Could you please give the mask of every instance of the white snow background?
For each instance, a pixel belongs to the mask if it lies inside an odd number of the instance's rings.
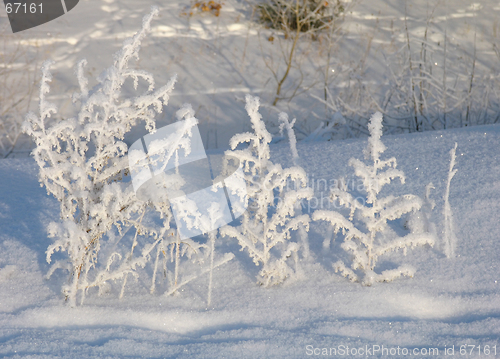
[[[350,282],[332,270],[340,243],[325,249],[322,241],[331,234],[325,222],[312,223],[309,238],[313,261],[302,263],[304,277],[268,289],[255,284],[257,269],[234,241],[227,238],[217,242],[221,252],[234,251],[236,258],[215,271],[212,305],[206,308],[206,278],[200,277],[176,296],[149,295],[140,285],[132,286],[121,301],[115,292],[89,295],[83,306],[69,308],[59,290],[66,273],[44,279],[49,268],[44,253],[51,241],[44,227],[58,217],[58,203],[38,184],[36,163],[20,151],[15,158],[0,160],[0,357],[17,358],[305,358],[322,352],[322,348],[404,348],[425,358],[429,348],[438,348],[440,357],[445,357],[445,351],[453,347],[455,357],[494,357],[494,345],[500,357],[500,245],[500,129],[497,124],[458,129],[381,137],[387,148],[384,157],[395,156],[406,177],[406,184],[393,183],[384,188],[395,195],[410,193],[422,195],[429,181],[437,188],[431,193],[437,205],[432,215],[440,233],[443,227],[442,208],[451,150],[457,142],[457,174],[452,180],[450,196],[458,240],[455,259],[444,256],[442,239],[432,248],[416,248],[404,256],[399,252],[384,257],[381,265],[410,264],[417,269],[415,276],[366,287]],[[79,59],[86,58],[91,79],[108,66],[123,40],[139,29],[142,16],[154,5],[160,6],[160,17],[152,22],[152,34],[144,41],[138,66],[154,73],[157,84],[164,85],[175,71],[180,76],[162,123],[167,123],[182,103],[190,102],[196,110],[206,148],[225,148],[231,135],[250,128],[242,99],[247,92],[271,99],[273,87],[262,61],[256,25],[252,25],[250,4],[243,1],[226,1],[218,18],[205,16],[186,19],[179,16],[188,3],[152,1],[108,0],[81,1],[68,15],[18,36],[20,41],[36,44],[40,58],[55,60],[50,100],[63,109],[72,107],[69,95],[77,88],[73,69]],[[298,144],[300,162],[313,182],[322,179],[329,181],[353,175],[347,163],[350,157],[361,158],[366,138]],[[354,40],[363,39],[375,21],[402,21],[404,2],[380,0],[363,2],[345,19],[352,31],[343,57],[355,56],[365,49]],[[474,20],[482,30],[498,25],[500,7],[496,1],[484,1],[475,21],[466,10],[471,5],[470,1],[448,1],[448,32],[461,39],[464,47],[470,46]],[[486,29],[478,39],[479,66],[488,67],[495,60]],[[273,160],[286,166],[292,164],[288,144],[282,143],[272,146]],[[414,19],[425,17],[426,0],[411,2]],[[408,357],[377,352],[353,357]],[[297,100],[311,108],[319,104],[308,96]],[[316,187],[316,198],[329,195]],[[461,345],[468,345],[466,355],[460,355]],[[379,43],[389,42],[381,30]],[[143,134],[136,130],[131,141]],[[274,111],[264,117],[278,117]],[[3,24],[7,16],[1,12]]]

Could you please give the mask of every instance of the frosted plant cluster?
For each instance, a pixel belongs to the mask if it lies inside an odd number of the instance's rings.
[[[221,229],[222,234],[237,239],[243,250],[247,251],[252,258],[255,264],[262,266],[259,273],[261,285],[268,286],[281,283],[284,279],[297,273],[300,247],[299,243],[291,240],[293,230],[297,230],[301,225],[308,229],[310,220],[309,215],[297,213],[296,204],[304,199],[312,198],[313,193],[312,189],[307,187],[307,176],[304,170],[298,166],[283,169],[281,165],[271,162],[269,145],[272,139],[258,110],[259,106],[258,98],[246,96],[246,109],[250,117],[254,133],[249,132],[235,135],[230,142],[231,150],[226,154],[242,162],[244,170],[249,200],[249,209],[243,215],[242,224],[238,227],[227,226]],[[294,131],[283,113],[280,117],[287,126],[289,135]],[[245,149],[235,149],[241,144],[249,144]],[[293,134],[289,137],[292,143],[295,138]],[[230,189],[237,192],[237,187]]]
[[[86,61],[81,61],[76,70],[81,91],[72,97],[81,104],[76,117],[62,120],[51,118],[57,111],[56,106],[46,100],[51,79],[50,62],[43,64],[40,90],[39,115],[28,113],[23,130],[34,139],[36,146],[32,153],[39,167],[39,178],[41,183],[60,203],[60,221],[48,224],[48,233],[56,241],[47,249],[47,260],[50,264],[55,251],[66,251],[70,261],[57,260],[52,266],[49,276],[58,268],[67,269],[70,273],[69,284],[63,287],[63,292],[72,306],[76,305],[78,294],[82,303],[86,293],[91,287],[107,288],[111,281],[122,280],[121,296],[129,276],[139,277],[136,270],[145,266],[153,257],[154,267],[151,290],[155,290],[156,275],[161,257],[163,257],[163,273],[170,281],[171,293],[180,287],[179,269],[180,257],[185,256],[199,262],[208,254],[208,246],[189,240],[181,240],[172,226],[172,215],[168,202],[142,200],[137,197],[131,182],[123,181],[129,175],[127,146],[123,141],[124,135],[141,120],[151,134],[155,131],[155,117],[167,104],[176,79],[172,78],[166,85],[156,90],[153,76],[145,71],[128,69],[128,63],[133,58],[137,59],[141,41],[150,29],[150,21],[159,12],[155,8],[143,21],[142,29],[131,39],[126,40],[122,48],[115,56],[114,64],[99,76],[97,85],[90,91],[83,71]],[[190,128],[198,122],[186,106],[178,112],[179,119],[187,117],[186,124],[177,135],[177,143],[167,151],[167,158],[156,158],[157,161],[167,161],[182,148],[189,154]],[[132,79],[136,90],[140,80],[148,84],[146,91],[130,99],[123,95],[123,85],[127,79]],[[102,239],[112,239],[115,245],[102,254]],[[127,239],[130,245],[130,251],[119,250]],[[168,270],[168,262],[173,262],[173,270]],[[151,219],[151,211],[157,218]],[[98,266],[98,261],[104,265]]]
[[[435,239],[432,233],[413,230],[401,238],[388,224],[406,214],[413,213],[421,209],[423,202],[421,198],[410,194],[397,197],[391,195],[384,197],[379,196],[383,186],[390,183],[395,179],[399,179],[403,184],[405,180],[404,173],[396,168],[397,164],[395,157],[384,160],[379,158],[386,148],[380,139],[382,135],[382,113],[377,113],[372,116],[369,126],[370,136],[368,140],[368,145],[364,151],[365,157],[372,161],[368,165],[357,159],[351,158],[348,164],[354,168],[356,176],[360,177],[367,193],[366,204],[360,202],[344,188],[338,188],[332,192],[331,197],[333,201],[337,201],[351,211],[347,219],[340,212],[320,210],[313,213],[313,219],[329,221],[334,228],[335,234],[341,229],[345,237],[342,248],[353,255],[353,261],[350,269],[341,260],[334,265],[335,269],[353,281],[361,280],[363,284],[370,285],[375,282],[390,281],[403,275],[413,276],[414,269],[405,265],[377,274],[374,270],[380,256],[392,251],[402,249],[405,254],[408,248],[434,244]],[[359,269],[362,274],[361,278],[354,272]]]
[[[212,302],[213,270],[234,258],[232,252],[221,256],[215,252],[217,238],[235,239],[259,269],[258,282],[267,288],[302,273],[299,264],[302,258],[309,258],[308,236],[311,217],[302,212],[301,202],[313,197],[313,189],[308,187],[306,171],[300,167],[293,121],[284,113],[279,114],[280,132],[286,130],[294,165],[286,169],[271,160],[270,145],[272,139],[259,112],[259,99],[248,94],[245,105],[254,131],[235,135],[223,159],[221,178],[213,178],[212,192],[224,182],[226,195],[241,200],[231,201],[233,218],[241,215],[240,222],[217,229],[222,215],[220,203],[215,202],[203,209],[181,189],[187,181],[179,170],[182,158],[193,152],[193,133],[198,122],[191,105],[184,105],[178,112],[174,131],[165,136],[155,126],[155,118],[167,104],[176,80],[175,76],[164,86],[157,89],[152,75],[144,71],[128,69],[129,60],[138,57],[141,41],[150,29],[150,22],[159,10],[155,9],[144,18],[141,30],[124,44],[115,57],[114,64],[99,76],[97,85],[90,90],[84,73],[85,59],[77,65],[77,75],[80,91],[72,97],[80,105],[76,117],[61,120],[53,118],[58,108],[46,99],[51,79],[50,62],[43,64],[40,90],[39,115],[28,113],[23,130],[35,140],[33,155],[39,167],[39,181],[60,203],[60,221],[49,223],[48,231],[54,242],[47,250],[47,261],[51,263],[56,252],[66,252],[67,260],[56,259],[47,276],[59,269],[67,269],[71,275],[67,284],[63,286],[63,293],[72,306],[83,302],[87,292],[96,286],[101,294],[118,283],[122,297],[129,278],[139,278],[141,268],[151,276],[150,293],[157,293],[160,286],[165,295],[178,293],[181,287],[202,276],[207,276],[207,304]],[[380,159],[386,147],[382,143],[382,114],[376,113],[370,120],[368,145],[364,153],[371,164],[352,158],[349,163],[362,181],[367,193],[365,204],[359,202],[342,186],[332,192],[331,199],[340,203],[350,213],[346,216],[338,212],[319,210],[312,214],[312,220],[330,221],[336,234],[341,230],[345,238],[341,247],[353,256],[350,268],[341,260],[333,266],[345,276],[367,285],[414,274],[414,269],[405,265],[376,274],[375,269],[380,257],[389,252],[434,244],[436,229],[430,218],[435,203],[430,199],[430,183],[423,199],[413,195],[380,197],[381,188],[395,179],[405,182],[404,173],[397,169],[396,158]],[[123,141],[125,135],[141,121],[154,139],[148,144],[148,154],[133,145],[129,148]],[[140,83],[147,85],[147,90],[130,99],[124,95],[123,84],[131,78],[136,92]],[[451,209],[447,201],[446,214],[447,255],[453,252]],[[391,226],[392,221],[407,216],[408,233],[401,237]],[[187,237],[183,231],[195,229],[209,237],[206,243]],[[454,150],[446,194],[454,173]],[[166,286],[160,280],[161,274],[166,278]],[[235,168],[242,169],[227,176]]]

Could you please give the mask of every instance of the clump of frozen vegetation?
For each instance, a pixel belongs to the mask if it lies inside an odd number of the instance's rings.
[[[296,203],[312,197],[313,193],[311,189],[307,187],[307,177],[305,171],[300,167],[296,166],[284,169],[278,164],[274,164],[270,159],[270,151],[269,144],[273,138],[267,130],[259,112],[259,99],[248,95],[246,99],[246,109],[249,115],[254,132],[238,134],[233,137],[230,142],[231,150],[226,152],[227,157],[233,157],[242,163],[249,201],[249,209],[243,214],[241,226],[235,227],[228,226],[221,228],[221,234],[237,239],[242,249],[247,251],[257,266],[261,265],[259,283],[266,287],[281,283],[287,278],[297,273],[301,244],[292,240],[292,231],[297,230],[302,226],[308,231],[310,218],[307,214],[297,214],[297,208]],[[228,190],[237,195],[239,189],[227,184]],[[246,148],[237,149],[238,146],[244,146],[248,144]],[[283,122],[286,117],[282,116]]]
[[[110,282],[122,280],[121,297],[129,276],[138,277],[137,268],[144,267],[154,257],[151,293],[155,290],[156,276],[160,259],[163,254],[164,276],[170,279],[170,292],[174,292],[182,285],[180,277],[180,257],[185,256],[194,261],[200,262],[211,254],[209,247],[190,240],[180,240],[178,232],[171,225],[173,218],[169,202],[160,196],[157,200],[139,199],[130,181],[123,180],[130,175],[129,160],[135,158],[127,156],[128,147],[123,141],[125,134],[142,120],[150,134],[155,132],[155,118],[167,104],[176,80],[175,76],[163,87],[156,89],[153,76],[146,71],[129,69],[128,64],[131,59],[137,58],[141,42],[150,29],[150,21],[159,12],[155,7],[150,14],[144,17],[141,30],[131,38],[125,41],[122,48],[115,56],[114,64],[99,76],[97,85],[92,89],[88,90],[88,81],[83,72],[86,61],[81,61],[76,68],[80,91],[73,96],[74,102],[81,102],[76,117],[62,120],[53,119],[58,109],[46,99],[51,79],[50,62],[43,64],[40,89],[39,114],[29,113],[24,124],[24,131],[34,139],[36,146],[32,153],[39,167],[39,181],[60,203],[60,222],[51,222],[48,227],[49,235],[57,239],[47,250],[47,261],[50,263],[55,252],[59,251],[68,253],[68,261],[59,260],[54,263],[48,275],[60,268],[70,270],[69,284],[63,287],[63,293],[72,306],[76,305],[78,296],[82,304],[88,288],[99,287],[99,292],[106,291]],[[188,155],[191,130],[198,122],[186,106],[178,112],[179,121],[186,117],[185,122],[172,145],[165,151],[166,155],[156,157],[157,161],[168,161],[174,157],[178,165],[178,152],[181,147]],[[128,79],[132,79],[136,92],[140,82],[147,84],[147,90],[131,98],[124,95],[123,85]],[[102,254],[103,238],[115,243]],[[167,262],[175,263],[172,275],[167,270]],[[129,251],[124,247],[125,237],[131,242]],[[148,213],[160,218],[152,218]]]
[[[32,153],[39,167],[39,179],[49,193],[59,200],[61,223],[49,223],[49,235],[58,239],[47,249],[47,260],[50,264],[54,251],[67,251],[69,258],[70,284],[62,289],[72,305],[76,304],[77,293],[91,285],[88,275],[89,271],[96,266],[101,238],[115,226],[120,232],[128,223],[136,228],[136,235],[146,230],[141,223],[145,209],[145,203],[138,201],[131,186],[120,183],[126,164],[127,145],[123,141],[124,136],[139,120],[143,120],[150,131],[155,129],[154,117],[167,103],[175,81],[173,77],[166,86],[154,91],[154,78],[145,72],[126,69],[129,61],[138,55],[140,43],[149,29],[150,22],[156,12],[144,18],[143,27],[133,38],[126,41],[121,51],[117,53],[114,64],[98,78],[99,84],[90,91],[83,71],[86,61],[81,61],[76,70],[81,91],[73,97],[75,101],[79,100],[81,105],[76,117],[58,121],[50,119],[57,111],[56,106],[46,100],[51,79],[50,62],[46,62],[42,68],[42,78],[40,87],[39,116],[29,112],[24,125],[25,132],[34,139],[36,146]],[[149,84],[147,92],[132,99],[120,100],[122,86],[128,78],[133,79],[136,87],[140,78]],[[118,275],[123,277],[140,263],[124,263]],[[109,268],[118,255],[110,257],[106,267]],[[100,275],[101,281],[118,278]],[[55,267],[65,267],[61,262],[56,262]]]
[[[311,95],[328,107],[323,116],[329,122],[330,113],[340,111],[346,120],[348,132],[334,133],[335,138],[343,138],[347,136],[365,136],[368,119],[375,110],[382,113],[389,132],[400,133],[454,128],[499,122],[500,104],[498,90],[500,81],[499,64],[478,50],[479,32],[478,28],[472,30],[473,39],[472,48],[466,49],[463,43],[450,34],[449,26],[454,20],[450,17],[444,19],[436,15],[440,12],[449,13],[448,2],[436,2],[428,8],[427,16],[420,19],[410,15],[411,9],[405,5],[404,17],[391,20],[391,46],[374,46],[378,36],[376,31],[372,31],[366,34],[366,46],[363,54],[352,63],[353,57],[349,56],[349,61],[340,61],[336,63],[330,60],[331,51],[341,52],[346,32],[336,32],[327,38],[329,46],[326,65],[324,69],[325,77],[324,87]],[[372,70],[370,63],[375,51],[385,65],[381,72]],[[499,47],[493,44],[493,50],[500,59]],[[439,28],[440,38],[431,35]],[[475,9],[471,9],[471,16],[477,16]],[[417,27],[422,30],[417,32],[413,31]],[[483,67],[481,63],[489,63]],[[378,23],[373,30],[377,29]]]
[[[383,186],[398,178],[403,184],[405,180],[404,173],[396,168],[397,164],[395,157],[384,160],[379,157],[386,149],[380,138],[382,134],[382,113],[377,113],[372,116],[369,126],[370,136],[368,140],[368,145],[364,152],[366,158],[372,162],[368,165],[357,159],[351,158],[348,164],[354,168],[355,175],[361,178],[366,194],[366,203],[361,203],[343,187],[332,190],[331,199],[350,210],[348,218],[335,211],[320,210],[313,213],[313,220],[322,220],[329,221],[332,225],[336,235],[340,229],[344,235],[344,241],[341,246],[353,256],[351,268],[347,267],[342,260],[334,264],[335,269],[353,281],[360,281],[365,285],[370,285],[376,282],[390,281],[401,276],[413,276],[415,269],[406,265],[376,273],[375,268],[380,257],[386,253],[402,249],[405,255],[408,248],[434,244],[435,240],[433,233],[423,230],[426,224],[416,223],[418,217],[413,215],[413,220],[409,222],[409,232],[401,238],[391,226],[391,222],[405,215],[411,214],[420,210],[424,200],[414,195],[380,197],[379,194]]]

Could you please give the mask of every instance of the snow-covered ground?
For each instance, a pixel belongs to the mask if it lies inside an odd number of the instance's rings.
[[[500,235],[500,129],[497,124],[441,131],[383,137],[387,157],[396,155],[398,166],[407,176],[405,185],[391,184],[383,189],[395,195],[410,193],[422,195],[429,181],[436,187],[430,194],[437,204],[432,216],[440,234],[443,227],[443,209],[450,150],[457,143],[457,174],[452,180],[450,196],[458,240],[455,259],[444,256],[442,235],[434,247],[411,249],[405,257],[399,252],[383,257],[381,268],[391,268],[403,262],[416,267],[416,276],[366,287],[353,283],[334,272],[332,265],[340,257],[340,243],[322,245],[332,234],[325,222],[313,222],[309,234],[311,260],[302,262],[303,277],[272,288],[263,288],[254,283],[258,269],[234,241],[227,238],[217,241],[217,252],[233,252],[236,258],[215,270],[211,306],[206,305],[207,274],[190,283],[177,296],[149,295],[145,277],[133,282],[121,300],[114,286],[100,296],[91,291],[82,307],[70,308],[61,295],[61,284],[67,280],[66,274],[58,271],[49,279],[44,278],[49,270],[45,252],[53,240],[47,236],[46,225],[58,219],[59,205],[38,183],[36,163],[28,157],[0,160],[0,356],[16,358],[152,357],[157,358],[302,358],[312,356],[375,357],[444,357],[452,355],[463,357],[500,357],[500,248],[496,245]],[[189,2],[109,0],[81,0],[77,7],[59,19],[15,36],[21,41],[32,44],[40,59],[55,60],[50,101],[57,102],[63,115],[71,110],[70,94],[77,88],[73,67],[80,58],[86,58],[91,79],[107,68],[123,40],[139,29],[141,19],[154,4],[160,6],[161,16],[153,22],[152,34],[143,44],[139,66],[153,73],[158,84],[163,86],[175,71],[180,76],[164,118],[157,125],[170,122],[178,107],[188,101],[196,111],[206,148],[227,148],[229,137],[250,127],[243,100],[245,93],[257,94],[269,103],[273,100],[274,81],[264,64],[258,36],[264,30],[251,23],[251,4],[244,1],[225,1],[220,16],[181,17]],[[478,67],[490,68],[496,59],[491,44],[496,40],[500,8],[495,1],[484,1],[479,6],[460,0],[441,7],[434,23],[446,22],[447,32],[471,52],[474,36],[472,29],[477,26]],[[306,169],[316,199],[309,202],[311,211],[317,210],[328,193],[320,184],[334,182],[344,175],[353,180],[349,157],[362,158],[367,139],[349,139],[338,142],[299,143],[300,165]],[[391,45],[391,23],[400,30],[405,8],[403,2],[379,0],[359,3],[347,17],[349,33],[339,64],[364,52],[369,34],[377,23],[380,30],[372,41],[382,47]],[[412,32],[419,33],[427,12],[426,1],[408,3]],[[292,163],[287,143],[273,145],[273,160],[286,166]],[[297,99],[306,114],[319,103],[305,94]],[[127,140],[132,142],[142,134],[138,129]],[[296,111],[298,106],[282,104],[283,109]],[[377,73],[377,60],[368,72]],[[277,44],[266,42],[261,45],[266,49]],[[316,71],[313,65],[304,67],[304,71]],[[272,108],[269,116],[278,117]],[[471,16],[470,6],[478,12]]]
[[[256,267],[250,262],[246,254],[238,251],[238,245],[226,239],[217,244],[219,252],[233,250],[237,258],[215,271],[212,306],[206,309],[207,277],[202,277],[187,286],[180,295],[172,297],[148,294],[142,285],[133,286],[120,301],[116,292],[89,295],[83,307],[71,308],[65,304],[60,294],[60,285],[66,275],[44,279],[49,267],[45,260],[45,250],[50,241],[45,233],[44,224],[57,218],[58,204],[38,186],[35,164],[30,158],[0,161],[1,194],[0,307],[0,355],[7,357],[147,357],[170,358],[305,358],[312,348],[383,348],[406,348],[416,354],[435,347],[443,358],[445,348],[455,347],[455,355],[459,355],[459,345],[476,345],[475,354],[465,357],[477,357],[480,345],[483,358],[486,345],[500,349],[500,277],[498,240],[500,233],[498,223],[500,188],[499,126],[480,126],[472,128],[411,135],[389,136],[382,139],[388,148],[386,155],[397,155],[398,165],[407,175],[406,185],[391,184],[394,193],[422,193],[427,182],[433,182],[436,188],[433,195],[437,203],[433,216],[438,226],[442,225],[442,202],[449,162],[448,152],[457,141],[457,173],[452,183],[450,201],[455,216],[458,241],[455,259],[447,259],[442,250],[443,242],[438,242],[434,248],[419,248],[409,251],[405,258],[400,252],[384,258],[382,266],[390,266],[404,261],[417,269],[415,277],[366,287],[352,283],[334,272],[331,265],[338,258],[337,245],[326,251],[322,244],[328,233],[327,226],[318,222],[313,224],[309,235],[313,261],[302,264],[305,278],[267,289],[255,284]],[[351,173],[345,164],[350,156],[361,157],[365,139],[298,145],[302,163],[313,181],[337,179],[343,173]],[[285,164],[290,160],[287,146],[278,146],[273,154]],[[322,197],[321,188],[315,192],[318,199]],[[384,357],[380,351],[373,357]]]

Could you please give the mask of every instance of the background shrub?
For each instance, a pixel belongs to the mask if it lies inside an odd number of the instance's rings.
[[[302,32],[307,32],[311,30],[324,28],[327,26],[333,26],[334,22],[338,15],[344,11],[344,5],[338,0],[329,1],[321,0],[271,0],[259,5],[258,6],[260,21],[267,26],[273,29],[288,31],[296,31],[297,29]]]

